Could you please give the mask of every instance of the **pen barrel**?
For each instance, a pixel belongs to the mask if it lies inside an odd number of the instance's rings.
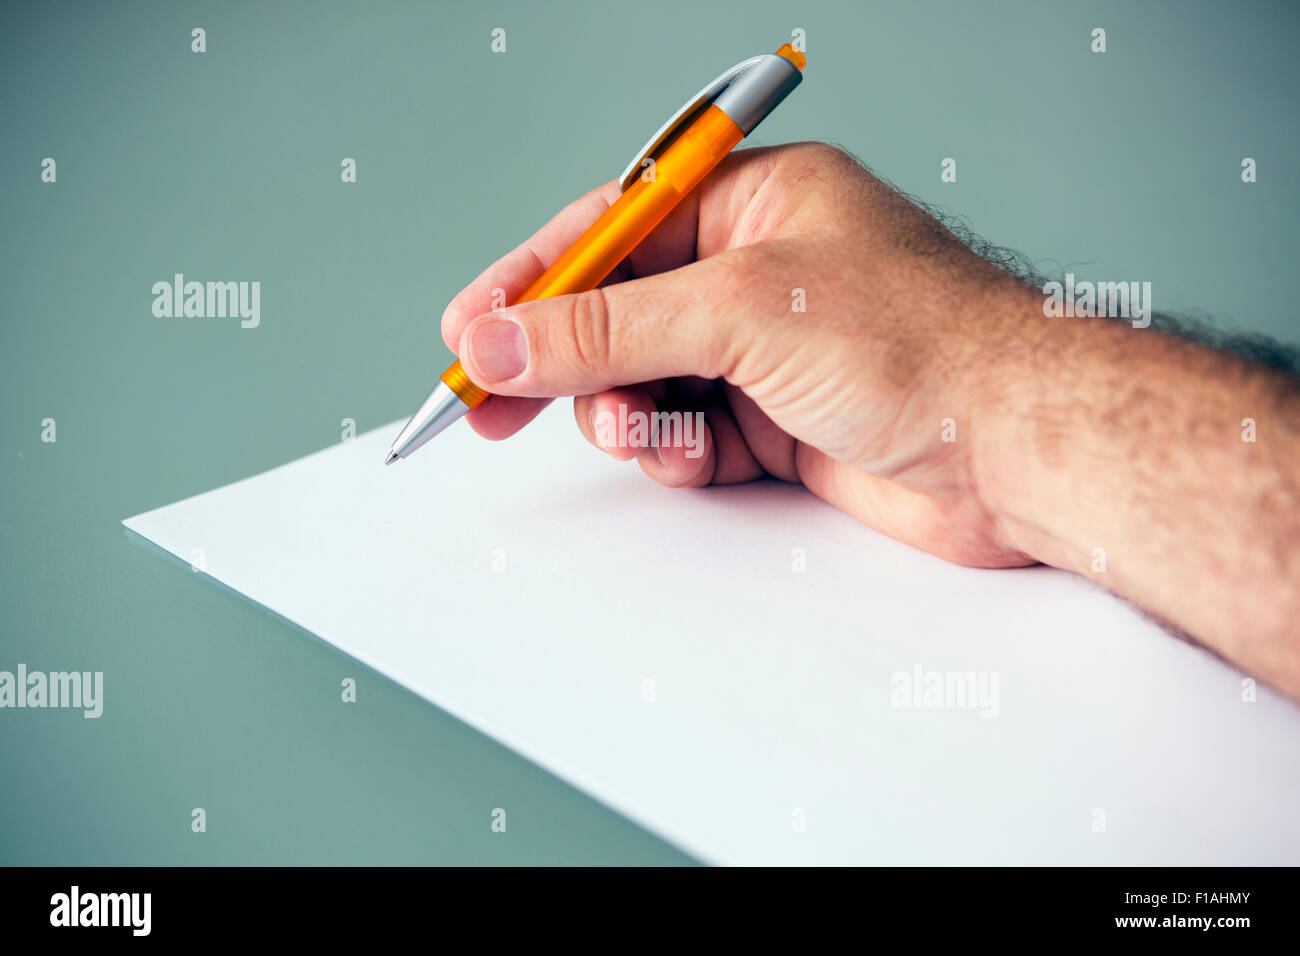
[[[807,58],[787,42],[773,55],[750,58],[723,74],[672,117],[618,178],[623,193],[577,241],[510,304],[594,290],[668,215],[712,171],[749,132],[799,84]],[[491,395],[470,380],[458,358],[441,376],[441,383],[425,402],[437,404],[448,390],[461,412],[481,405]],[[424,405],[402,433],[417,427]]]
[[[744,133],[730,117],[716,106],[711,106],[681,132],[591,227],[514,301],[520,302],[592,290],[701,182],[744,137]]]
[[[725,112],[712,104],[694,121],[682,129],[658,157],[565,253],[510,304],[593,290],[713,170],[744,137],[744,132]],[[458,360],[440,377],[466,406],[474,408],[483,403],[490,394],[471,382]]]

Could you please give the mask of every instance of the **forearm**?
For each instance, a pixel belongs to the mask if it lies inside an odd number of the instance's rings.
[[[1026,309],[1027,338],[1010,363],[1006,384],[986,414],[979,460],[981,492],[1012,545],[1042,562],[1083,573],[1300,700],[1300,387],[1294,379],[1240,358],[1109,319],[1048,319]]]

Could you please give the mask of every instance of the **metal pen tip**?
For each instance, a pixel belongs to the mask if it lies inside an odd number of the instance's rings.
[[[385,460],[385,465],[390,465],[394,462],[400,460],[399,456],[396,452],[390,451],[387,456]]]

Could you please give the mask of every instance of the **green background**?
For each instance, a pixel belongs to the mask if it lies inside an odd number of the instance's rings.
[[[273,467],[339,440],[345,417],[365,431],[409,413],[449,359],[437,329],[443,305],[462,286],[583,191],[615,175],[674,107],[728,65],[807,31],[806,82],[752,139],[761,144],[818,138],[844,145],[900,187],[963,217],[989,240],[1021,249],[1047,271],[1073,270],[1080,278],[1151,281],[1156,309],[1209,313],[1225,326],[1297,340],[1297,9],[1293,4],[736,2],[258,3],[6,3],[0,11],[0,220],[3,224],[0,468],[0,669],[104,671],[104,717],[86,721],[78,711],[0,710],[0,863],[686,863],[688,857],[315,638],[124,532],[120,519]],[[153,318],[151,285],[181,271],[194,280],[260,280],[262,326],[244,331],[235,320]],[[340,680],[358,678],[358,702],[340,703]],[[1089,52],[1091,28],[1107,29],[1107,53]],[[358,183],[340,182],[341,158],[357,159]],[[939,182],[942,158],[958,160],[958,182]],[[1239,181],[1244,156],[1258,160],[1258,183]],[[190,52],[191,28],[207,29],[207,53]],[[508,832],[490,831],[492,808],[507,808]],[[40,182],[42,158],[57,159],[57,183]],[[191,833],[191,808],[207,810],[207,833]],[[57,420],[57,443],[40,441],[44,418]],[[489,50],[494,27],[506,29],[506,53]]]

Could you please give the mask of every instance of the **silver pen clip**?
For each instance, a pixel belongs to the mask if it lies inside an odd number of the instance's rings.
[[[708,84],[682,106],[646,143],[624,170],[620,178],[620,189],[626,191],[651,161],[670,143],[679,131],[687,126],[712,105],[717,105],[738,125],[746,136],[802,81],[802,71],[789,60],[779,54],[762,54],[745,60],[733,66]]]

